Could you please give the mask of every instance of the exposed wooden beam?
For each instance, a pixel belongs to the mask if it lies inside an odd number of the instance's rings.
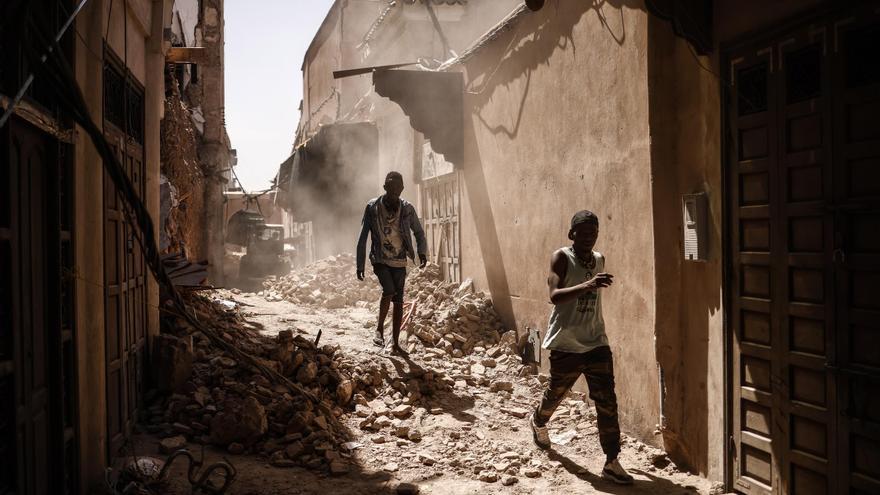
[[[206,55],[205,48],[201,47],[171,47],[165,55],[166,63],[177,64],[200,64],[206,62]]]

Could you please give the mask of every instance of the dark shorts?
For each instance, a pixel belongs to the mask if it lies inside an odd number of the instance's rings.
[[[403,299],[405,282],[407,272],[405,267],[391,267],[385,264],[375,263],[372,268],[380,283],[383,291],[383,297],[392,296],[392,302],[403,303]]]

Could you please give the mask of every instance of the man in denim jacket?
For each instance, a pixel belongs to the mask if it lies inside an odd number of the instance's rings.
[[[386,177],[384,187],[386,194],[369,201],[365,209],[357,249],[357,279],[364,281],[366,244],[368,232],[371,238],[370,260],[383,291],[380,303],[380,310],[374,342],[378,347],[384,347],[383,327],[390,305],[393,301],[392,325],[393,353],[407,355],[399,345],[399,335],[403,314],[403,297],[406,274],[407,258],[415,260],[410,231],[415,235],[420,263],[420,269],[425,267],[427,260],[427,245],[425,235],[413,205],[399,197],[404,188],[402,176],[399,172],[389,172]]]

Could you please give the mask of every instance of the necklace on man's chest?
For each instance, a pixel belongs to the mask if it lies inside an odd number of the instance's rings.
[[[575,253],[575,258],[580,266],[589,272],[591,272],[595,269],[596,265],[596,260],[594,256],[590,252],[590,257],[589,261],[584,260],[579,256]]]

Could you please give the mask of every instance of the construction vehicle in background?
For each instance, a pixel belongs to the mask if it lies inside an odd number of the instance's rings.
[[[244,247],[247,251],[240,259],[238,274],[239,285],[252,285],[259,286],[264,278],[271,275],[281,275],[289,272],[290,266],[285,256],[284,231],[283,226],[274,224],[266,224],[263,215],[250,209],[243,209],[232,215],[228,221],[226,242]]]

